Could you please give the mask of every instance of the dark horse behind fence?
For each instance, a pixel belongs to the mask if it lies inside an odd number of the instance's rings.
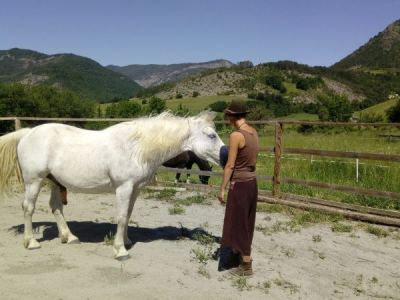
[[[207,161],[200,158],[192,151],[186,151],[173,158],[163,163],[163,166],[173,168],[182,168],[191,169],[194,163],[198,166],[201,171],[211,171],[212,167]],[[203,175],[199,175],[199,178],[202,184],[208,184],[210,176]],[[175,178],[175,182],[179,182],[180,177],[181,173],[177,173]],[[190,174],[187,174],[186,184],[190,182]]]

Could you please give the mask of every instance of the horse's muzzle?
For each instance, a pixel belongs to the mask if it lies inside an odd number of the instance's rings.
[[[225,145],[220,148],[219,158],[220,156],[220,163],[222,167],[225,167],[226,163],[227,163],[229,151],[229,147]]]

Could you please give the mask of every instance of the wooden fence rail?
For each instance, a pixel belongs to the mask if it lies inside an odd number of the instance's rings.
[[[332,151],[326,150],[304,149],[284,148],[282,145],[283,129],[284,125],[309,126],[343,126],[386,127],[395,127],[400,128],[400,123],[345,123],[323,122],[308,122],[286,121],[247,121],[251,124],[275,126],[275,147],[261,147],[259,151],[266,152],[274,152],[275,159],[273,176],[258,176],[258,180],[273,181],[273,187],[272,195],[277,202],[281,197],[284,197],[298,200],[305,197],[295,195],[283,194],[280,190],[280,186],[282,182],[293,184],[322,188],[339,191],[348,192],[400,200],[400,193],[375,190],[366,189],[354,187],[349,187],[332,184],[302,180],[290,178],[281,178],[280,174],[282,153],[292,154],[313,155],[362,159],[400,162],[400,155],[391,155],[353,152]],[[2,117],[0,121],[14,121],[16,130],[21,129],[21,121],[39,121],[62,122],[117,122],[130,121],[133,119],[127,118],[104,119],[72,118],[46,118],[24,117]],[[159,171],[177,172],[191,174],[214,176],[223,176],[222,172],[199,171],[195,170],[159,167]],[[371,211],[381,211],[385,216],[399,218],[399,213],[382,212],[383,210],[363,208],[362,211],[371,213]],[[327,205],[326,202],[332,203],[332,201],[313,199],[308,202],[316,201],[321,205]],[[228,124],[228,121],[215,121],[216,124]],[[390,225],[400,224],[397,220],[393,222],[385,222]],[[302,207],[307,204],[303,203],[300,206]],[[359,219],[365,220],[364,216]],[[347,214],[351,216],[355,214]],[[375,216],[372,220],[376,220]],[[285,201],[289,203],[292,201]],[[342,209],[349,209],[345,207]]]

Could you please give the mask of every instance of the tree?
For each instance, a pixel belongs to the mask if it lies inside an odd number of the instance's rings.
[[[301,78],[298,82],[297,81],[296,88],[299,89],[306,91],[309,89],[310,89],[310,85],[308,80],[306,78]]]
[[[269,109],[266,108],[265,105],[261,105],[257,104],[257,105],[251,108],[250,107],[250,112],[248,118],[249,120],[254,121],[258,121],[260,120],[265,121],[270,120],[275,117],[274,116],[273,112]]]
[[[95,114],[95,103],[82,98],[78,95],[66,89],[61,90],[55,87],[41,86],[33,86],[18,84],[0,83],[0,116],[40,117],[69,118],[92,118]],[[0,122],[0,132],[6,133],[14,128],[11,122]]]
[[[329,120],[335,122],[348,122],[351,116],[353,111],[352,106],[350,102],[347,97],[347,96],[338,95],[334,95],[328,102],[328,104],[327,108],[329,112]]]
[[[250,61],[241,61],[237,63],[236,68],[240,70],[244,70],[246,69],[253,68],[254,66],[252,62]]]
[[[277,73],[277,74],[267,76],[265,80],[265,83],[268,85],[281,92],[282,94],[286,92],[286,88],[283,84],[284,79],[283,78],[281,74]]]
[[[175,115],[185,117],[183,116],[187,116],[189,113],[189,109],[186,107],[181,103],[179,103],[177,110],[174,111]]]
[[[222,112],[227,108],[228,104],[226,101],[223,101],[221,100],[210,104],[209,106],[212,111],[218,112]]]
[[[327,107],[323,106],[318,110],[318,116],[320,121],[325,122],[325,121],[329,121],[329,111]]]
[[[158,98],[154,96],[151,98],[150,98],[148,106],[149,108],[149,112],[151,113],[155,113],[159,114],[167,109],[166,102],[166,100],[164,99]]]
[[[117,114],[119,118],[128,118],[135,117],[139,115],[141,111],[141,105],[133,101],[126,100],[122,100],[124,101],[120,101],[116,106],[117,106]]]
[[[266,107],[271,110],[276,117],[281,117],[289,115],[292,111],[292,103],[288,98],[284,97],[281,95],[269,94],[265,94],[265,97],[264,102],[266,103]]]
[[[389,108],[386,112],[387,118],[389,122],[395,123],[400,122],[400,100],[398,100],[396,105]]]

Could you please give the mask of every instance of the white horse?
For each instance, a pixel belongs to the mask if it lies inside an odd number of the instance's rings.
[[[18,178],[23,179],[25,186],[25,194],[22,206],[25,220],[24,237],[24,246],[29,249],[41,248],[39,242],[34,238],[32,228],[32,217],[40,188],[44,179],[49,178],[53,183],[51,189],[50,206],[56,220],[62,243],[79,243],[78,238],[71,233],[63,216],[62,191],[68,190],[87,193],[116,192],[117,208],[117,229],[114,245],[115,258],[120,260],[129,259],[129,254],[124,245],[132,244],[127,235],[128,224],[136,198],[141,190],[148,184],[159,165],[184,151],[191,150],[201,158],[220,165],[220,149],[224,145],[215,130],[213,120],[216,115],[208,110],[196,116],[184,118],[175,116],[168,111],[157,116],[145,117],[115,125],[101,131],[91,131],[60,124],[44,124],[31,129],[23,129],[0,137],[0,197],[11,191],[11,180],[15,170]]]

